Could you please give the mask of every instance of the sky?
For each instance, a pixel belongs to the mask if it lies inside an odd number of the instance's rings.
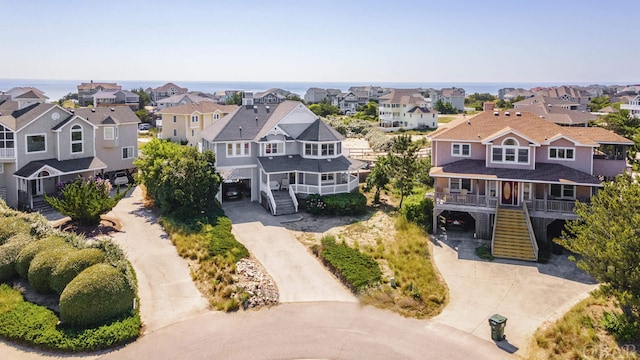
[[[2,37],[0,41],[0,79],[66,79],[208,81],[393,82],[579,82],[640,83],[640,55],[639,34],[640,0],[386,0],[326,0],[322,1],[290,0],[248,0],[236,1],[196,0],[164,1],[120,0],[100,1],[0,0]]]

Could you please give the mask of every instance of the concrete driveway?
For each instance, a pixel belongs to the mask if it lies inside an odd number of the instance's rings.
[[[233,223],[233,232],[237,239],[247,247],[262,264],[273,279],[279,289],[279,299],[280,303],[322,301],[358,302],[351,292],[324,268],[314,256],[287,230],[281,226],[281,222],[292,221],[302,215],[298,214],[274,217],[258,204],[244,200],[226,202],[223,206],[224,211]]]
[[[526,354],[526,348],[535,330],[546,322],[558,318],[577,302],[587,296],[589,292],[597,287],[595,281],[568,260],[567,256],[553,255],[549,263],[543,264],[528,262],[497,259],[491,262],[478,258],[475,254],[476,242],[471,238],[455,235],[447,237],[439,236],[433,240],[434,259],[450,290],[450,302],[441,314],[433,320],[469,333],[484,339],[491,339],[488,318],[497,313],[508,317],[505,332],[508,341],[501,341],[497,345],[519,354]]]
[[[112,235],[113,240],[123,249],[136,272],[141,302],[141,316],[145,326],[145,333],[152,332],[170,324],[181,321],[206,312],[209,307],[208,301],[204,298],[195,286],[191,278],[187,262],[177,254],[176,248],[157,222],[158,213],[146,210],[142,205],[142,191],[137,186],[130,195],[121,200],[115,208],[107,216],[117,217],[122,223],[123,231]]]

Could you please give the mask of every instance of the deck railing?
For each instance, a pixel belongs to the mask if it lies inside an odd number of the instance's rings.
[[[452,193],[436,192],[433,195],[435,204],[459,205],[481,207],[494,208],[498,202],[499,198],[484,195]],[[572,213],[575,205],[575,201],[573,201],[535,199],[531,201],[525,201],[527,204],[529,212],[538,211],[547,212],[568,213]]]

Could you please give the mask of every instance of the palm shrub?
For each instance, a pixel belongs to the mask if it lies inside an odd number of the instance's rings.
[[[0,282],[5,282],[18,274],[16,269],[15,262],[18,255],[22,249],[24,247],[32,240],[30,236],[26,234],[19,234],[12,237],[4,244],[0,246]]]
[[[72,220],[82,225],[96,225],[100,223],[100,216],[108,212],[124,197],[130,186],[126,188],[125,192],[120,192],[119,187],[114,197],[110,197],[111,185],[108,180],[94,178],[84,179],[80,177],[70,183],[65,184],[61,189],[58,197],[50,197],[45,194],[45,199],[51,206],[62,214],[71,217]]]
[[[125,314],[132,309],[135,296],[134,290],[129,284],[124,274],[109,264],[101,263],[85,269],[66,286],[60,297],[60,318],[64,323],[74,326],[92,326],[101,324]]]
[[[28,274],[28,280],[33,289],[37,292],[43,294],[55,293],[54,292],[50,285],[50,277],[52,273],[66,253],[73,251],[70,245],[63,246],[47,249],[36,254],[30,264]]]
[[[79,250],[66,252],[53,270],[49,279],[49,285],[56,293],[61,294],[66,286],[70,282],[85,269],[96,264],[104,262],[105,258],[104,252],[95,248],[88,248]]]
[[[28,278],[28,273],[30,265],[33,259],[38,253],[50,248],[55,248],[67,245],[63,237],[57,236],[50,236],[50,237],[27,244],[19,253],[15,263],[18,274],[25,279]]]

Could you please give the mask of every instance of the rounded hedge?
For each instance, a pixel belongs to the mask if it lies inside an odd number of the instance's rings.
[[[22,217],[17,214],[7,213],[0,215],[0,245],[5,244],[9,239],[15,235],[23,233],[29,233],[31,226],[28,220]]]
[[[20,252],[32,239],[28,234],[19,234],[10,238],[5,244],[0,246],[0,282],[4,282],[12,278],[18,274],[16,269],[15,262]]]
[[[38,241],[35,241],[25,246],[20,252],[16,260],[16,269],[19,275],[24,278],[28,278],[28,275],[30,264],[34,257],[40,252],[47,249],[67,245],[63,238],[56,236],[52,236]]]
[[[85,269],[93,265],[104,262],[105,258],[104,252],[95,248],[89,248],[85,249],[67,252],[57,265],[50,276],[49,283],[50,286],[56,293],[61,294],[66,286],[70,282]]]
[[[29,283],[34,290],[39,293],[44,294],[54,293],[55,292],[50,285],[50,280],[51,274],[68,252],[73,251],[70,245],[66,245],[47,249],[36,254],[32,260],[29,267],[28,276]]]
[[[109,264],[101,263],[92,266],[84,270],[67,285],[60,297],[60,317],[63,322],[76,326],[89,326],[98,325],[124,314],[131,310],[135,296],[134,291],[128,284],[126,276]]]

